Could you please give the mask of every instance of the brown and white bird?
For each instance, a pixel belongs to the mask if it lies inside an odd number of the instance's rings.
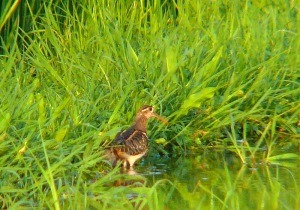
[[[121,160],[123,163],[123,167],[132,169],[135,162],[141,158],[147,153],[149,145],[148,146],[147,125],[148,119],[154,117],[167,124],[169,122],[165,119],[154,112],[154,107],[146,105],[139,110],[137,114],[133,125],[128,129],[119,133],[116,137],[112,143],[112,150],[117,160]]]

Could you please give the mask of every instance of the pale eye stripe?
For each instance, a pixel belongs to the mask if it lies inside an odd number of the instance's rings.
[[[153,107],[147,107],[141,111],[144,112],[148,111],[153,112],[154,108],[153,110]]]

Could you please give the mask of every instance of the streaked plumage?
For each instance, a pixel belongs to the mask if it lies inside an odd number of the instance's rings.
[[[167,123],[167,120],[155,113],[152,106],[145,105],[138,112],[133,125],[128,129],[119,133],[116,137],[112,144],[112,149],[117,159],[123,161],[123,167],[127,167],[128,165],[131,169],[136,161],[144,156],[148,150],[148,146],[147,126],[147,122],[149,118],[154,117],[166,123]]]

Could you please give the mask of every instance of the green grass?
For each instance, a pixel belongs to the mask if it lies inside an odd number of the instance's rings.
[[[43,3],[39,1],[2,2],[0,21],[1,46],[0,69],[0,170],[1,180],[0,185],[2,208],[36,207],[56,208],[99,208],[132,207],[132,202],[141,201],[144,207],[152,209],[162,208],[158,202],[159,187],[142,185],[138,189],[148,196],[140,196],[133,201],[126,198],[129,188],[111,188],[114,181],[120,179],[117,170],[112,170],[101,156],[103,150],[120,130],[129,125],[139,107],[145,104],[155,105],[157,111],[169,119],[170,124],[166,127],[154,122],[150,122],[151,149],[150,154],[161,154],[174,155],[190,153],[201,153],[206,147],[225,148],[234,152],[243,163],[264,162],[271,163],[299,156],[289,153],[298,147],[299,137],[298,115],[300,111],[299,97],[300,79],[300,68],[299,3],[295,1],[188,1],[104,1],[91,0],[79,2],[67,1]],[[266,150],[262,158],[258,153]],[[243,144],[238,143],[242,138]]]

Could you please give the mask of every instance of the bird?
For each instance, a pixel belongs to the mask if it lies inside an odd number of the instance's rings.
[[[154,106],[144,105],[138,111],[132,126],[126,130],[122,131],[118,133],[111,145],[111,151],[115,156],[117,161],[122,161],[123,168],[128,169],[126,168],[133,169],[134,163],[138,160],[142,158],[147,152],[149,147],[148,141],[147,130],[147,123],[149,118],[156,118],[166,124],[169,122],[163,117],[154,112]]]

